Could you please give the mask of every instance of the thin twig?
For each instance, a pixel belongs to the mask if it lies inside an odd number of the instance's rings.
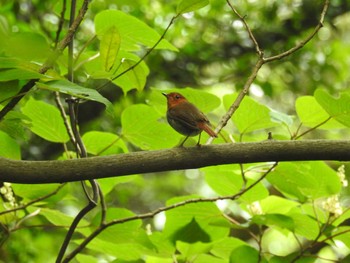
[[[126,222],[143,219],[152,218],[159,213],[167,211],[190,204],[196,203],[207,202],[215,202],[221,200],[233,200],[238,199],[258,184],[276,167],[278,163],[276,162],[257,180],[253,183],[244,189],[233,195],[213,197],[214,198],[199,198],[187,200],[168,206],[162,207],[157,209],[152,212],[137,215],[120,219],[113,220],[108,223],[101,224],[97,229],[84,239],[84,241],[74,250],[70,254],[66,256],[65,260],[62,262],[67,263],[72,259],[79,253],[97,236],[103,231],[109,227],[118,224],[126,223]]]
[[[252,41],[255,47],[257,53],[259,57],[261,57],[263,56],[263,52],[260,48],[258,43],[255,37],[245,19],[245,17],[241,16],[237,10],[234,7],[229,0],[226,0],[227,3],[231,9],[239,18],[245,26],[250,38]]]
[[[309,129],[298,135],[295,135],[294,139],[293,137],[292,139],[296,140],[310,132],[314,131],[315,130],[326,123],[333,118],[330,115],[327,119],[313,127]]]
[[[275,60],[279,60],[285,57],[290,55],[303,47],[310,41],[323,26],[325,16],[329,7],[330,2],[329,0],[325,0],[318,25],[315,27],[312,33],[298,44],[293,47],[290,49],[277,55],[266,58],[265,59],[265,63],[270,62]]]
[[[238,108],[243,99],[248,93],[250,87],[256,78],[259,71],[262,66],[266,63],[281,59],[285,57],[290,55],[300,49],[313,38],[316,34],[323,26],[324,18],[329,6],[329,0],[326,0],[323,7],[318,25],[315,28],[312,33],[298,44],[292,48],[288,50],[277,55],[266,58],[263,56],[263,52],[260,50],[259,45],[244,18],[237,11],[231,4],[228,0],[227,2],[228,4],[236,15],[240,18],[246,27],[250,37],[254,44],[258,54],[258,59],[255,65],[251,74],[247,80],[242,90],[234,102],[230,107],[226,113],[221,119],[218,126],[216,127],[215,132],[218,134],[227,124],[230,119],[234,113]],[[210,137],[206,143],[209,144],[213,142],[213,137]]]

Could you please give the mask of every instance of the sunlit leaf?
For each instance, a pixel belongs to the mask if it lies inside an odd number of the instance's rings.
[[[94,20],[96,33],[99,37],[105,34],[106,31],[112,27],[116,27],[119,32],[121,41],[121,49],[128,50],[139,50],[139,45],[141,44],[147,47],[151,47],[160,39],[160,35],[153,29],[137,18],[118,10],[106,10],[101,12],[96,15]],[[177,49],[167,41],[163,39],[156,48],[159,49],[167,49],[171,50],[176,51]]]
[[[315,127],[321,124],[320,129],[327,129],[341,128],[345,127],[333,119],[330,119],[330,115],[324,110],[316,100],[315,97],[309,96],[301,96],[296,101],[296,110],[299,118],[301,122],[304,126],[311,127]]]
[[[286,194],[296,197],[301,201],[305,201],[311,199],[333,195],[340,192],[341,186],[340,181],[335,171],[328,166],[323,162],[316,161],[314,162],[305,162],[283,163],[279,164],[275,170],[267,176],[267,179],[278,189]]]
[[[21,159],[21,155],[20,146],[17,142],[6,133],[2,131],[0,131],[0,156],[12,159]]]
[[[65,127],[64,122],[58,109],[52,105],[46,103],[42,101],[35,100],[31,97],[22,108],[22,112],[31,119],[31,124],[30,128],[32,132],[45,139],[52,142],[57,142],[64,143],[68,141],[69,137]]]
[[[103,34],[101,38],[100,51],[101,57],[104,67],[105,71],[110,71],[113,66],[115,63],[120,47],[121,40],[120,35],[117,28],[113,26]]]
[[[87,100],[95,101],[104,104],[106,107],[107,112],[113,115],[113,108],[112,104],[108,100],[95,90],[94,89],[86,88],[74,83],[67,80],[53,80],[55,81],[43,82],[38,82],[37,85],[40,89],[44,89],[53,91],[57,91],[64,94],[71,95],[75,97]]]
[[[339,122],[347,126],[348,127],[350,127],[350,93],[348,92],[344,92],[340,93],[339,97],[337,98],[332,97],[329,93],[322,89],[317,89],[314,95],[317,101],[329,115]]]

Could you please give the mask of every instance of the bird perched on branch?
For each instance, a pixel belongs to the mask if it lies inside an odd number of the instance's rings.
[[[175,130],[181,134],[186,136],[185,140],[180,144],[181,147],[190,136],[195,136],[199,134],[199,138],[196,146],[200,146],[200,142],[201,132],[204,131],[212,137],[217,137],[217,134],[211,129],[209,120],[196,106],[188,101],[185,97],[178,93],[173,92],[168,94],[162,93],[167,99],[167,118],[168,122]]]

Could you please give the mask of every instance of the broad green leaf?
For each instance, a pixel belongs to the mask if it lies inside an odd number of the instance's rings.
[[[47,103],[30,98],[22,108],[22,112],[31,119],[31,126],[30,128],[32,132],[45,139],[52,142],[63,143],[67,142],[69,139],[69,137],[59,110],[55,107]]]
[[[28,137],[25,130],[25,122],[20,118],[8,118],[10,114],[7,114],[4,119],[0,122],[0,130],[1,130],[9,135],[13,138],[16,139],[25,140],[29,139],[26,137]]]
[[[127,72],[114,80],[112,81],[116,84],[122,88],[125,95],[129,90],[136,89],[141,92],[144,89],[146,82],[147,77],[149,73],[149,70],[147,66],[144,62],[142,62],[135,67],[133,66],[138,62],[135,60],[127,58],[123,58],[121,63],[118,67],[118,71],[114,75],[118,76],[121,73],[127,70],[129,70]]]
[[[348,92],[342,92],[338,98],[333,97],[324,90],[322,89],[317,89],[314,94],[315,97],[317,101],[329,115],[339,122],[347,126],[348,127],[350,127],[350,93]]]
[[[196,259],[195,260],[196,263],[209,263],[207,262],[214,263],[227,263],[227,258],[225,259],[221,259],[211,255],[207,254],[200,254],[195,256]]]
[[[258,130],[263,129],[271,128],[279,125],[274,122],[272,122],[271,118],[270,111],[267,107],[263,105],[258,103],[251,98],[246,96],[241,103],[237,111],[233,114],[232,119],[237,128],[241,134],[247,133]],[[228,95],[224,96],[224,104],[226,109],[228,109],[237,97],[237,94]]]
[[[303,211],[299,210],[298,213],[292,213],[288,214],[293,220],[295,224],[295,227],[294,232],[299,235],[303,236],[309,240],[313,240],[318,237],[317,236],[319,233],[319,226],[320,222],[303,213]]]
[[[54,225],[61,226],[69,227],[74,219],[74,217],[66,215],[58,210],[55,210],[47,208],[40,208],[40,213],[38,214],[43,216],[50,222]],[[90,224],[84,219],[82,219],[79,224],[78,226],[88,226]],[[28,207],[28,211],[32,212],[38,209],[37,207]],[[79,231],[79,227],[78,227],[77,231]]]
[[[285,194],[297,197],[301,202],[311,199],[315,199],[320,197],[324,197],[336,194],[341,190],[341,186],[340,181],[335,171],[328,166],[323,162],[316,161],[318,162],[302,162],[284,163],[280,163],[274,171],[267,176],[268,181]]]
[[[329,119],[330,115],[323,109],[313,96],[302,96],[297,99],[295,107],[299,118],[301,123],[305,126],[310,127],[315,127],[323,123],[325,123],[317,128],[321,129],[328,129],[341,128],[345,127],[333,119]]]
[[[124,260],[128,262],[132,262],[137,260],[144,256],[145,252],[145,248],[143,246],[136,242],[125,242],[116,244],[113,242],[105,241],[101,239],[97,238],[94,238],[87,246],[87,248],[93,251],[96,251],[104,255],[108,255],[119,258],[118,259],[121,263],[123,259]],[[108,231],[108,229],[105,231],[104,232]]]
[[[203,242],[188,243],[180,241],[177,241],[176,243],[176,247],[179,252],[180,252],[181,256],[181,258],[190,259],[194,257],[195,258],[196,258],[201,254],[208,253],[212,247],[212,243],[201,243]],[[191,233],[194,234],[194,232]]]
[[[220,195],[224,196],[237,194],[241,190],[243,185],[243,181],[242,177],[240,173],[240,169],[238,165],[222,165],[217,167],[208,167],[200,169],[204,172],[206,181],[211,188]],[[240,197],[240,200],[250,203],[264,198],[268,196],[268,192],[264,186],[260,183],[257,185]],[[255,180],[248,179],[247,186],[248,186],[255,182]]]
[[[38,79],[43,77],[45,76],[37,72],[21,69],[2,69],[4,70],[0,70],[0,81],[20,80],[33,79]]]
[[[263,226],[267,226],[271,227],[272,226],[277,226],[281,228],[285,228],[291,231],[293,231],[295,227],[295,225],[294,220],[290,217],[285,215],[279,214],[263,214],[261,215],[256,215],[251,218],[251,222]]]
[[[221,240],[214,243],[213,246],[213,247],[210,252],[214,255],[218,257],[226,259],[230,257],[231,251],[238,247],[246,244],[246,243],[239,239],[234,237],[226,237]]]
[[[263,213],[275,213],[284,214],[288,213],[291,209],[299,205],[299,203],[294,201],[289,200],[278,196],[271,195],[260,201],[260,205]]]
[[[14,33],[10,35],[8,39],[5,41],[6,45],[5,46],[5,50],[6,54],[14,57],[23,59],[29,61],[36,61],[34,60],[45,61],[50,53],[50,49],[48,44],[45,38],[41,35],[37,33],[27,32],[17,32],[19,33]]]
[[[167,123],[158,121],[159,117],[160,117],[154,109],[146,105],[142,104],[139,104],[130,106],[124,110],[121,117],[122,129],[122,136],[138,147],[145,150],[153,149],[157,149],[168,148],[175,146],[178,141],[179,136]]]
[[[120,224],[116,224],[108,228],[108,231],[103,231],[98,237],[98,239],[111,242],[120,244],[129,242],[131,243],[135,241],[135,233],[140,229],[142,222],[139,220],[133,220]],[[107,222],[114,220],[116,220],[134,216],[132,212],[126,209],[120,208],[109,208],[107,215]]]
[[[127,149],[127,148],[124,143],[118,135],[112,133],[96,131],[92,131],[85,133],[82,137],[82,138],[88,153],[95,155],[108,155],[121,153],[129,151]]]
[[[20,160],[21,158],[21,153],[19,144],[12,138],[6,133],[2,131],[0,131],[0,156],[3,157],[7,158]]]
[[[285,256],[290,254],[295,251],[300,249],[300,243],[296,240],[295,235],[290,231],[286,229],[277,228],[273,228],[271,227],[264,231],[264,233],[261,240],[262,247],[262,251],[266,251],[266,254],[271,254],[281,256]]]
[[[101,39],[100,48],[100,53],[104,67],[105,71],[109,72],[114,65],[120,48],[121,39],[117,28],[113,25],[110,29],[106,30],[106,32],[102,35]]]
[[[178,15],[185,13],[194,11],[204,7],[209,4],[209,0],[182,0],[178,5],[176,11]]]
[[[160,39],[160,35],[158,33],[143,22],[134,17],[123,12],[118,10],[106,10],[97,14],[94,21],[95,25],[96,34],[100,37],[108,30],[112,27],[116,27],[120,35],[121,42],[120,44],[122,49],[130,51],[135,51],[140,49],[139,44],[144,45],[147,47],[152,47]],[[160,43],[157,45],[156,49],[168,49],[173,51],[177,51],[177,49],[167,41],[163,38]]]
[[[16,194],[22,198],[23,198],[24,202],[27,202],[44,196],[49,194],[53,192],[57,189],[59,185],[57,184],[34,184],[29,187],[25,184],[12,184],[12,186]]]
[[[197,242],[208,243],[211,241],[210,237],[205,231],[197,222],[195,218],[191,218],[193,219],[187,224],[180,228],[175,231],[171,238],[174,243],[177,241],[181,241],[186,243],[190,243],[192,244]]]
[[[38,88],[47,90],[56,91],[64,94],[71,95],[78,98],[88,100],[95,101],[104,104],[106,107],[107,112],[113,115],[113,107],[110,101],[109,101],[94,89],[86,88],[76,84],[67,80],[52,80],[54,81],[49,81],[44,83],[42,82],[38,82],[37,84]]]
[[[251,247],[246,245],[242,246],[241,246],[235,249],[231,252],[230,261],[228,262],[233,263],[243,263],[262,262],[266,262],[265,260],[261,260],[258,251]]]
[[[205,229],[205,232],[210,236],[210,240],[214,241],[215,240],[220,239],[227,236],[229,229],[228,227],[223,227],[212,224],[214,221],[216,225],[219,220],[226,222],[221,213],[215,204],[211,203],[192,203],[185,206],[178,207],[178,208],[166,211],[166,221],[164,229],[164,234],[170,237],[172,237],[179,229],[183,229],[186,225],[190,224],[194,218],[201,228]],[[167,205],[169,205],[196,198],[195,196],[187,196],[185,197],[178,197],[168,200]]]

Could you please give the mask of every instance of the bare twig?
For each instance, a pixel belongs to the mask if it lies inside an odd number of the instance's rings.
[[[290,55],[300,49],[313,38],[316,34],[323,26],[324,18],[329,6],[329,0],[325,0],[321,14],[320,19],[318,24],[310,35],[290,49],[277,55],[266,58],[264,57],[259,45],[254,36],[250,28],[246,22],[243,16],[241,16],[228,0],[226,1],[236,15],[241,19],[245,26],[247,30],[249,35],[255,46],[256,50],[258,54],[258,59],[255,65],[251,74],[247,80],[242,90],[234,102],[230,107],[226,113],[221,119],[219,124],[214,131],[218,134],[221,130],[225,126],[239,106],[243,99],[248,93],[250,87],[256,78],[259,71],[262,66],[266,63],[281,59],[285,57]],[[210,137],[206,144],[211,144],[214,138]]]
[[[331,115],[330,117],[329,117],[325,120],[313,127],[309,129],[298,135],[296,133],[295,137],[294,135],[292,139],[296,140],[300,138],[308,133],[313,131],[317,129],[319,127],[323,125],[328,122],[328,121],[332,119]]]
[[[227,4],[229,5],[231,9],[239,18],[245,26],[250,38],[252,41],[255,47],[257,53],[259,57],[262,57],[263,55],[263,53],[259,46],[259,45],[255,37],[245,19],[245,17],[241,16],[237,10],[234,7],[229,0],[226,0]]]
[[[111,222],[102,224],[93,232],[88,236],[85,239],[76,249],[66,256],[64,263],[68,262],[84,249],[91,241],[103,231],[109,227],[118,224],[126,223],[126,222],[143,219],[152,218],[159,213],[167,211],[181,207],[189,204],[207,202],[214,202],[220,200],[234,200],[239,198],[262,181],[277,165],[278,163],[276,162],[257,180],[253,183],[244,189],[233,195],[215,197],[213,198],[200,198],[187,200],[154,210],[153,212],[146,213],[120,219],[112,220]]]

